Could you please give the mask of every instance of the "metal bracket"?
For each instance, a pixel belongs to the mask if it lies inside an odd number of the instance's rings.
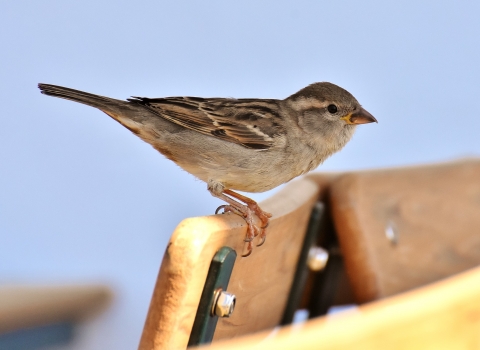
[[[212,314],[212,310],[218,296],[218,290],[225,291],[228,285],[235,261],[237,254],[232,248],[224,246],[218,251],[213,258],[210,266],[204,287],[188,344],[188,346],[198,345],[208,343],[212,341],[218,319],[218,316]]]
[[[283,317],[280,324],[285,325],[292,323],[295,312],[298,309],[308,274],[307,261],[310,249],[316,242],[320,227],[321,222],[324,217],[325,205],[321,202],[317,202],[313,208],[308,225],[302,249],[300,253],[292,285]]]

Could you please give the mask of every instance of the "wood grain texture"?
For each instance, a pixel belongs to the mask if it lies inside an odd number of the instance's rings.
[[[330,203],[335,225],[346,267],[357,301],[364,302],[388,296],[420,286],[463,271],[480,264],[480,159],[452,163],[420,167],[347,173],[338,177],[332,182],[330,190]],[[398,244],[393,244],[386,238],[386,229],[389,225],[398,235]]]
[[[444,349],[480,349],[480,268],[476,268],[442,281],[405,293],[361,306],[358,310],[312,320],[304,324],[284,327],[276,333],[265,332],[207,346],[201,347],[202,350],[218,350],[222,349],[237,350],[262,350],[266,349],[285,350],[297,349],[302,350],[337,350],[352,349],[361,350],[390,349],[395,350],[414,349],[431,350]]]
[[[218,249],[223,246],[229,246],[236,250],[238,255],[230,281],[228,291],[236,295],[237,301],[233,315],[227,319],[220,319],[217,325],[214,341],[274,327],[279,323],[285,306],[311,210],[318,196],[319,186],[311,180],[301,179],[291,183],[274,196],[261,203],[262,209],[273,214],[268,230],[267,240],[263,246],[255,248],[251,256],[244,258],[240,256],[244,248],[244,239],[246,232],[246,222],[237,215],[229,214],[187,219],[181,222],[173,234],[166,251],[157,280],[139,348],[143,350],[157,349],[182,349],[186,348],[203,287],[211,260]]]
[[[65,321],[73,321],[84,318],[90,314],[104,309],[110,300],[112,295],[109,289],[104,286],[91,286],[87,285],[69,286],[39,286],[17,285],[5,285],[0,287],[0,331],[2,333],[25,328],[38,326]]]

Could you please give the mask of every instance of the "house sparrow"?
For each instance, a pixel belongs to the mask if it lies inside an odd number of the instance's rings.
[[[38,85],[43,94],[67,99],[100,109],[189,173],[206,182],[210,193],[229,204],[219,207],[245,217],[248,227],[245,241],[248,242],[246,257],[253,250],[252,240],[259,235],[260,245],[265,241],[267,227],[271,214],[263,211],[256,202],[233,191],[263,192],[274,188],[314,169],[328,157],[342,148],[351,138],[358,124],[377,122],[375,118],[363,108],[349,92],[331,83],[323,82],[311,84],[283,100],[182,97],[153,98],[135,97],[123,101],[54,85],[42,84]],[[261,222],[261,228],[254,225],[253,214],[257,215]]]

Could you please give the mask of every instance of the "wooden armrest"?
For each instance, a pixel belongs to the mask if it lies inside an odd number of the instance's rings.
[[[218,350],[222,349],[237,350],[245,349],[306,350],[322,349],[326,350],[363,349],[476,349],[480,348],[480,267],[471,270],[421,288],[378,301],[362,305],[356,310],[312,320],[303,324],[284,327],[277,332],[266,332],[222,342],[199,348],[206,350]]]
[[[237,336],[275,327],[281,320],[288,297],[311,211],[320,193],[320,187],[313,180],[301,179],[291,183],[275,195],[260,204],[262,209],[273,214],[267,233],[267,239],[264,245],[255,248],[250,256],[242,257],[246,227],[245,221],[237,215],[231,213],[220,215],[186,219],[179,224],[172,237],[165,253],[158,277],[140,344],[139,349],[186,349],[202,292],[212,258],[221,247],[226,246],[233,248],[238,253],[228,287],[228,292],[235,294],[237,299],[235,310],[230,318],[219,318],[213,341]]]

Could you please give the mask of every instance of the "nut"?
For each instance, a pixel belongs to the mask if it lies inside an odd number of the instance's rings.
[[[219,317],[230,317],[234,310],[236,301],[236,296],[223,290],[220,288],[215,291],[214,302],[212,306],[212,315],[215,315]]]

